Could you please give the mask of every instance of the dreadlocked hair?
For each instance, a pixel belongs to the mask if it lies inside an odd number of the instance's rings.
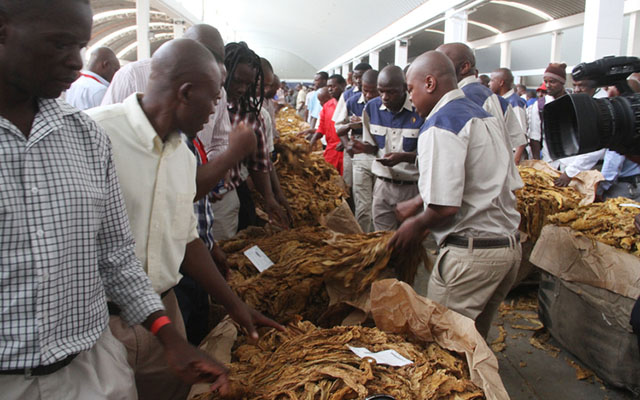
[[[236,68],[240,64],[247,64],[258,72],[254,81],[249,87],[246,93],[239,99],[238,104],[240,115],[245,115],[249,113],[253,113],[258,116],[262,106],[264,95],[264,74],[259,56],[251,50],[245,42],[230,42],[225,47],[225,56],[224,63],[228,73],[224,84],[225,90],[228,90],[235,75]]]

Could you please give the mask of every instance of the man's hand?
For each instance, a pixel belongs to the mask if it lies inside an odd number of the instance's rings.
[[[567,187],[571,181],[571,179],[564,171],[559,177],[555,179],[554,184],[555,186],[562,187]]]
[[[245,329],[249,338],[255,341],[259,339],[259,335],[256,329],[256,326],[262,326],[274,328],[280,331],[285,331],[284,327],[276,322],[266,317],[257,311],[243,303],[239,303],[237,309],[231,310],[229,314],[232,319]]]
[[[359,154],[363,153],[368,154],[376,154],[378,148],[375,146],[360,141],[356,139],[352,139],[352,144],[351,146],[354,154]]]
[[[305,137],[305,138],[314,133],[315,133],[315,129],[308,129],[297,133],[296,136],[301,137]]]
[[[336,151],[344,151],[345,147],[342,142],[339,142],[336,146]]]
[[[640,214],[639,214],[635,217],[634,222],[634,224],[637,232],[640,233]]]
[[[228,149],[230,149],[232,153],[238,155],[240,161],[241,160],[255,152],[257,147],[257,139],[252,127],[244,123],[239,123],[229,135],[229,142]]]
[[[404,221],[390,240],[387,247],[397,252],[405,252],[410,251],[416,247],[420,243],[421,243],[428,234],[428,230],[424,228],[421,222],[417,216],[414,216]]]
[[[361,129],[362,127],[362,121],[361,117],[354,115],[352,115],[349,120],[350,120],[349,127],[351,129]]]
[[[271,198],[273,199],[265,200],[265,211],[269,216],[270,220],[277,225],[285,229],[289,227],[288,219],[286,213],[275,199]]]
[[[399,222],[401,222],[417,214],[422,211],[424,206],[422,198],[419,194],[413,198],[399,203],[395,206],[395,215]]]
[[[402,162],[408,162],[408,157],[406,156],[410,153],[398,152],[393,153],[386,153],[382,160],[378,160],[378,162],[383,165],[388,167],[392,167]]]

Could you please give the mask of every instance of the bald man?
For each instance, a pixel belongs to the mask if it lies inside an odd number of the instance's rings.
[[[503,98],[511,105],[520,125],[524,132],[527,132],[528,127],[527,122],[526,101],[515,91],[513,74],[509,68],[500,68],[492,72],[489,87],[493,93]]]
[[[364,109],[362,118],[363,134],[363,141],[353,140],[353,152],[371,154],[377,156],[371,168],[376,180],[373,193],[372,211],[374,230],[394,230],[400,225],[395,213],[395,207],[399,203],[418,195],[418,172],[415,162],[418,135],[420,127],[424,121],[415,110],[406,89],[406,84],[403,70],[396,66],[387,66],[379,73],[377,87],[380,96],[367,103]]]
[[[513,191],[521,187],[519,182],[511,178],[516,167],[509,153],[505,151],[506,139],[500,127],[500,121],[469,99],[457,86],[456,70],[450,59],[440,52],[430,51],[418,57],[408,70],[407,81],[412,100],[419,114],[426,118],[418,140],[419,189],[423,204],[416,209],[417,213],[404,221],[388,244],[398,251],[406,251],[412,243],[419,243],[430,231],[440,247],[437,261],[429,280],[427,294],[429,298],[475,320],[478,331],[486,338],[494,314],[516,278],[521,256],[521,248],[517,232],[520,220]]]
[[[504,99],[496,95],[486,86],[479,82],[477,76],[476,61],[472,49],[463,43],[449,43],[439,46],[436,50],[448,56],[454,64],[459,87],[465,94],[469,98],[488,112],[498,118],[505,133],[508,139],[508,148],[515,150],[513,157],[516,164],[520,163],[527,141],[525,132],[522,128],[510,104]]]
[[[199,238],[193,204],[196,193],[196,161],[180,136],[180,132],[193,139],[208,121],[220,94],[222,75],[212,54],[205,47],[190,39],[178,39],[166,43],[157,50],[152,59],[149,81],[144,94],[133,94],[122,103],[90,110],[89,115],[105,129],[113,145],[115,163],[136,244],[136,253],[149,277],[156,292],[161,295],[167,314],[184,337],[184,326],[173,288],[181,278],[180,268],[228,310],[231,316],[249,331],[252,336],[257,337],[254,323],[281,327],[245,305],[230,289],[216,267],[204,242]],[[130,327],[122,322],[118,307],[110,306],[110,325],[115,336],[127,346],[129,362],[136,373],[136,385],[140,399],[184,399],[190,388],[170,375],[156,339],[138,326]]]
[[[106,47],[100,47],[93,52],[87,65],[87,70],[81,71],[78,78],[65,93],[65,100],[71,105],[81,110],[85,110],[91,108],[99,106],[115,73],[120,69],[120,64],[114,52],[110,49]]]

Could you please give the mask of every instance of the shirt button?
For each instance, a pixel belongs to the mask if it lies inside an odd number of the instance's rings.
[[[36,232],[36,233],[38,237],[43,237],[44,235],[44,231],[40,229]]]
[[[31,190],[32,194],[34,194],[34,195],[38,193],[39,191],[40,190],[36,187],[33,187]]]

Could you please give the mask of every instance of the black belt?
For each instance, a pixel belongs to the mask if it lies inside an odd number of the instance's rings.
[[[78,354],[72,354],[61,360],[49,365],[44,366],[40,366],[33,368],[18,369],[10,370],[0,370],[0,375],[14,375],[37,376],[42,376],[51,374],[56,372],[64,367],[68,365],[75,359]]]
[[[473,248],[487,249],[488,248],[499,248],[506,247],[510,246],[512,242],[509,237],[501,237],[497,238],[473,238]],[[469,238],[461,236],[449,235],[445,240],[445,244],[454,246],[459,247],[469,247]],[[520,242],[520,235],[518,231],[515,235],[516,242]]]
[[[640,183],[640,175],[632,175],[634,176],[623,177],[619,177],[618,180],[619,182],[623,182],[632,184],[637,185]]]
[[[120,307],[116,304],[108,300],[107,304],[109,315],[115,316],[119,316],[120,315],[122,311]],[[169,289],[161,294],[160,297],[163,298],[167,295],[168,295],[171,290],[172,289]]]
[[[417,181],[411,181],[397,180],[384,177],[380,176],[376,176],[377,179],[381,179],[383,181],[395,184],[402,185],[417,185]]]

